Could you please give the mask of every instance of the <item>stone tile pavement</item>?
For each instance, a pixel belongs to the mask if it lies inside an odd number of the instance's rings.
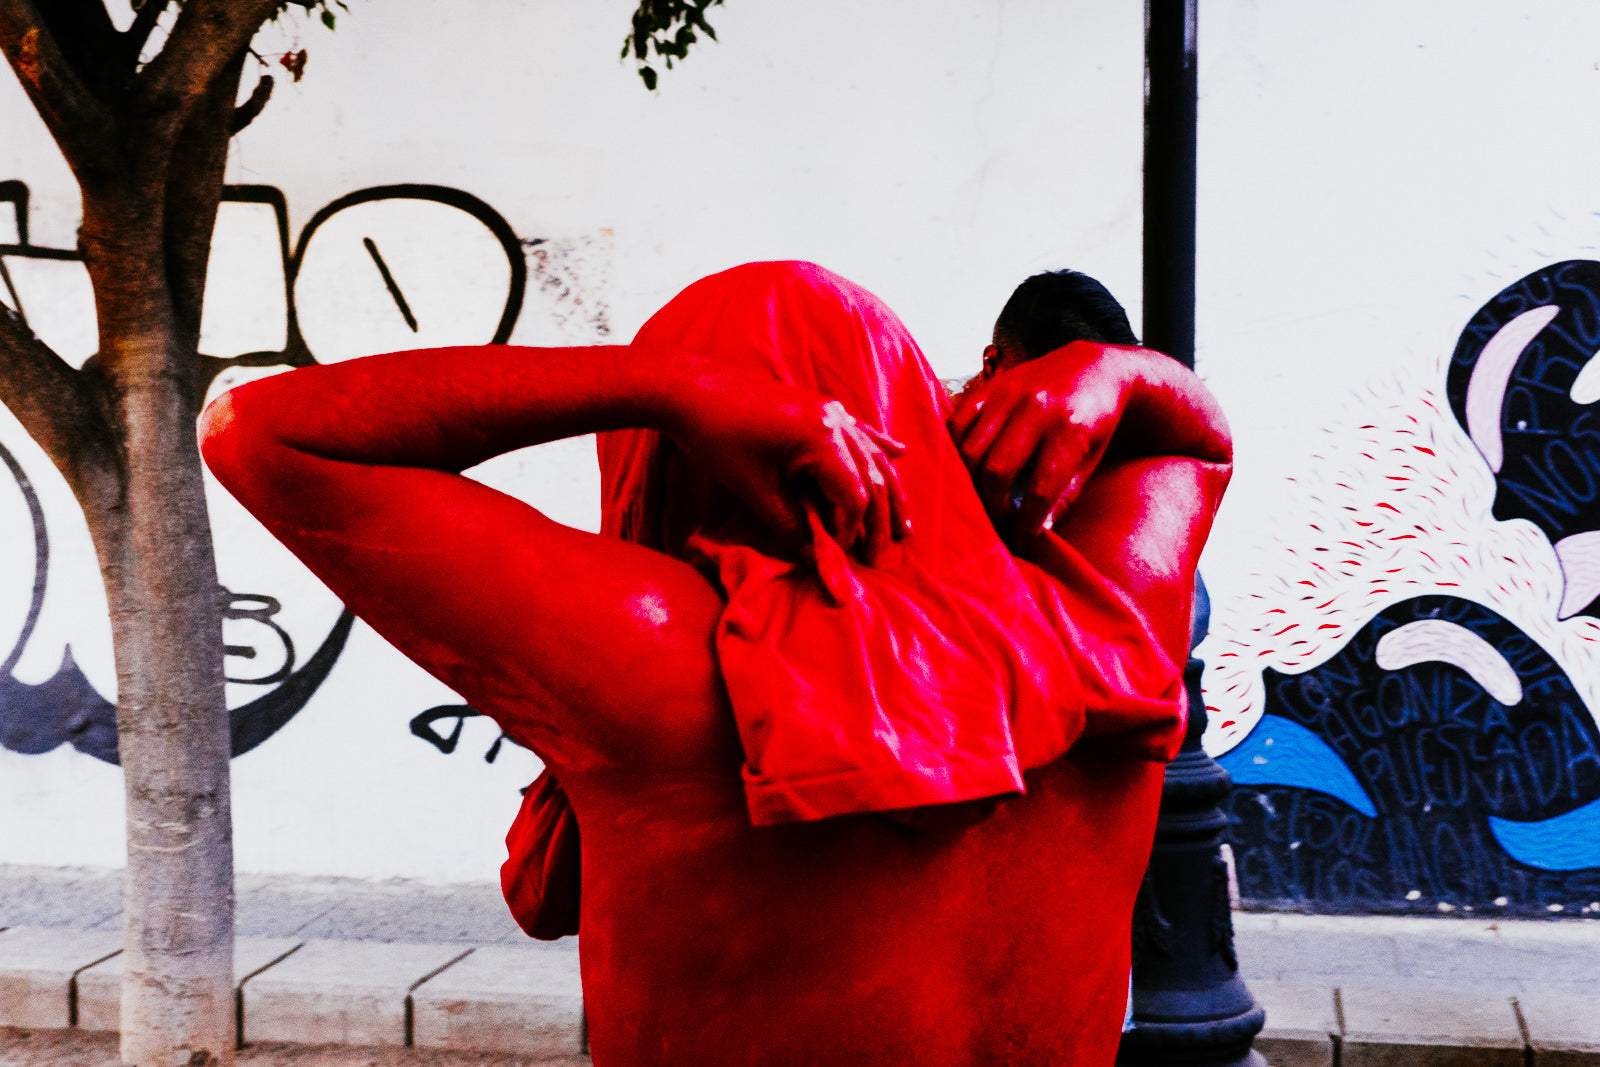
[[[237,884],[235,964],[241,1034],[250,1054],[241,1062],[400,1065],[481,1062],[515,1064],[588,1065],[575,938],[549,944],[530,940],[511,920],[496,884],[441,886],[399,881],[371,882],[343,879],[290,879],[241,876]],[[116,871],[12,867],[0,867],[0,1067],[13,1063],[116,1063],[114,1032],[120,1018],[121,879]]]
[[[1567,919],[1546,921],[1364,916],[1341,917],[1239,912],[1234,917],[1241,973],[1267,1012],[1267,1024],[1256,1046],[1274,1067],[1412,1067],[1493,1065],[1553,1067],[1600,1065],[1600,922]]]
[[[465,1065],[587,1064],[575,938],[549,945],[528,940],[508,917],[496,886],[245,877],[239,878],[236,962],[245,1063],[441,1067]],[[1269,1017],[1257,1047],[1275,1067],[1383,1067],[1407,1065],[1600,1065],[1600,921],[1497,921],[1453,918],[1337,917],[1239,912],[1234,915],[1241,971]],[[0,1066],[39,1062],[88,1067],[114,1063],[121,915],[117,872],[0,867]]]

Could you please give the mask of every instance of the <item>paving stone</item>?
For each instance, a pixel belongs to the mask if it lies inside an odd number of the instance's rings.
[[[84,1030],[119,1030],[120,1024],[121,984],[125,958],[120,954],[81,971],[76,980],[77,1025]],[[301,944],[301,940],[290,938],[240,938],[235,941],[234,970],[236,983],[286,956]]]
[[[415,985],[469,952],[470,947],[444,944],[308,941],[293,954],[243,983],[243,1038],[248,1041],[280,1041],[307,1044],[339,1044],[393,1046],[408,1044],[408,994]]]
[[[1474,987],[1509,992],[1554,985],[1585,987],[1593,984],[1594,961],[1600,954],[1600,925],[1588,920],[1508,920],[1504,921],[1412,919],[1396,942],[1399,971],[1429,984],[1460,988]]]
[[[588,1056],[555,1058],[432,1049],[302,1045],[260,1042],[236,1053],[235,1062],[241,1067],[593,1067]],[[0,1027],[0,1067],[122,1067],[116,1033],[70,1029],[34,1030]]]
[[[237,879],[236,931],[243,936],[298,936],[305,939],[526,945],[528,940],[509,913],[498,883],[439,885],[401,879],[377,881],[330,877],[306,878],[241,874]],[[575,950],[576,938],[568,938],[560,946]]]
[[[1600,1017],[1594,992],[1584,995],[1538,990],[1518,996],[1518,1006],[1527,1028],[1529,1044],[1534,1054],[1534,1063],[1540,1067],[1591,1067],[1600,1063]]]
[[[367,880],[354,878],[243,874],[236,877],[236,932],[239,936],[294,937],[325,939],[524,945],[529,941],[510,916],[497,882],[439,884],[407,879]],[[108,868],[58,868],[0,864],[0,929],[10,926],[58,926],[122,930],[122,871]],[[556,943],[560,948],[576,949],[576,938]]]
[[[1266,1025],[1254,1042],[1254,1048],[1266,1058],[1271,1067],[1334,1067],[1333,1035],[1339,1033],[1333,987],[1266,981],[1249,982],[1250,991],[1266,1012]]]
[[[1523,1067],[1524,1042],[1509,996],[1470,990],[1451,991],[1346,987],[1340,990],[1344,1028],[1340,1064],[1344,1067]]]
[[[419,1047],[462,1048],[552,1056],[572,1056],[582,1053],[584,1041],[582,994],[577,954],[548,948],[489,946],[480,949],[415,989],[412,995],[414,1044]]]
[[[237,900],[237,933],[252,936],[296,936],[302,939],[527,945],[530,940],[512,918],[498,886],[422,887],[412,883],[362,883],[355,880],[305,879],[280,884],[264,881],[252,887],[241,882]],[[577,951],[578,938],[569,937],[550,944],[562,950]]]
[[[71,984],[75,973],[122,950],[122,932],[78,930],[68,928],[12,927],[0,933],[0,1026],[56,1028],[72,1025]]]
[[[1593,987],[1593,960],[1600,955],[1600,923],[1592,919],[1530,920],[1492,920],[1459,916],[1337,916],[1236,912],[1234,920],[1241,975],[1249,982],[1266,979],[1307,984],[1327,983],[1388,988],[1452,988],[1504,993],[1537,988],[1581,992]]]
[[[1260,979],[1312,984],[1338,985],[1343,982],[1381,986],[1391,985],[1399,971],[1396,938],[1404,930],[1380,917],[1373,921],[1353,924],[1347,917],[1235,912],[1233,917],[1240,972],[1248,984]]]
[[[122,879],[120,870],[97,868],[55,868],[9,865],[0,867],[0,928],[67,926],[86,928],[109,922],[109,928],[121,930]]]

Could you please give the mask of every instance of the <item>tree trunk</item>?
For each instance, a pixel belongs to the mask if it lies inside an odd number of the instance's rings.
[[[217,579],[188,389],[169,379],[140,383],[123,396],[118,420],[126,436],[126,500],[114,521],[121,529],[101,552],[117,659],[119,752],[125,778],[128,857],[125,887],[126,941],[121,1023],[124,1064],[230,1064],[236,1041],[233,984],[233,872],[229,783],[230,730],[224,697]]]
[[[119,32],[98,0],[0,0],[0,49],[63,152],[84,197],[80,246],[94,292],[101,351],[78,372],[33,336],[19,317],[0,308],[0,395],[67,478],[88,520],[109,601],[118,681],[118,739],[127,797],[126,945],[121,1027],[123,1062],[138,1067],[231,1064],[236,1040],[233,989],[233,883],[229,789],[230,727],[225,703],[219,592],[194,426],[205,378],[197,346],[208,259],[230,137],[240,117],[234,105],[250,38],[285,0],[145,0],[128,29]],[[179,8],[157,56],[139,62],[152,31],[171,5]]]
[[[123,1063],[131,1065],[231,1064],[236,1041],[233,984],[233,879],[229,790],[230,733],[224,691],[218,584],[195,430],[195,357],[190,330],[177,327],[162,219],[147,217],[152,198],[119,193],[85,199],[83,246],[96,294],[102,341],[96,372],[104,415],[117,441],[115,490],[79,494],[92,532],[109,602],[118,680],[118,742],[125,782],[128,852],[125,891],[126,942],[121,1021]]]

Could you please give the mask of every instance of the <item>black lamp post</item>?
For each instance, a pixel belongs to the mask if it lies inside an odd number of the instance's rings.
[[[1227,866],[1220,852],[1228,822],[1220,805],[1231,787],[1227,773],[1200,747],[1207,717],[1200,691],[1201,660],[1190,657],[1183,675],[1188,696],[1188,727],[1180,753],[1166,771],[1154,847],[1135,910],[1133,934],[1134,1027],[1122,1037],[1118,1065],[1211,1065],[1215,1067],[1266,1067],[1264,1059],[1250,1048],[1266,1017],[1238,975],[1231,918]],[[1203,583],[1197,581],[1191,647],[1206,635],[1210,605]]]
[[[1197,71],[1196,0],[1146,0],[1146,72],[1143,219],[1143,343],[1194,367],[1195,312]]]
[[[1266,1018],[1238,975],[1229,902],[1227,867],[1220,853],[1228,821],[1220,806],[1230,787],[1228,775],[1200,747],[1207,718],[1200,689],[1202,662],[1191,656],[1185,670],[1189,718],[1183,747],[1166,772],[1154,846],[1134,915],[1133,1028],[1124,1035],[1117,1060],[1120,1065],[1194,1064],[1221,1067],[1267,1067],[1251,1045]],[[1146,124],[1144,210],[1144,342],[1192,367],[1194,359],[1196,149],[1197,84],[1196,0],[1146,0]],[[1210,601],[1197,577],[1191,648],[1207,633]]]

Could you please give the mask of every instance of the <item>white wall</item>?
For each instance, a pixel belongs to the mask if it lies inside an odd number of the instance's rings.
[[[1459,590],[1507,615],[1557,653],[1594,708],[1600,705],[1600,671],[1592,648],[1600,627],[1586,617],[1555,623],[1561,583],[1549,547],[1528,523],[1496,524],[1488,514],[1495,484],[1444,400],[1444,369],[1466,320],[1502,288],[1539,267],[1572,258],[1597,258],[1600,206],[1595,144],[1583,131],[1600,113],[1599,9],[1577,3],[1532,10],[1493,4],[1344,4],[1335,9],[1237,2],[1203,4],[1198,331],[1200,369],[1227,408],[1236,434],[1237,472],[1203,565],[1218,611],[1208,657],[1235,650],[1251,667],[1224,671],[1231,685],[1267,666],[1302,670],[1328,656],[1373,607],[1420,591]],[[1342,545],[1383,499],[1388,475],[1406,473],[1366,456],[1391,447],[1400,427],[1433,444],[1436,457],[1412,454],[1418,481],[1441,487],[1442,498],[1414,512],[1431,529],[1422,550],[1445,558],[1452,543],[1469,544],[1468,562],[1431,567],[1414,552],[1331,575],[1310,565],[1317,547]],[[1329,595],[1349,590],[1340,629],[1295,650],[1274,638],[1285,587],[1309,579]],[[1213,722],[1215,748],[1226,749],[1246,733],[1261,706],[1227,694],[1220,678],[1211,679],[1207,700],[1226,713]],[[1537,589],[1501,589],[1507,574],[1539,577]],[[1397,565],[1416,586],[1374,580]]]
[[[942,377],[972,374],[999,303],[1027,272],[1068,264],[1096,272],[1137,309],[1142,28],[1140,11],[1055,1],[864,5],[835,1],[774,5],[734,0],[712,17],[722,43],[702,46],[651,95],[616,57],[633,7],[629,1],[497,3],[492,17],[431,0],[353,4],[336,33],[290,21],[256,46],[264,56],[305,46],[310,60],[299,85],[282,76],[269,108],[236,142],[228,180],[275,186],[287,197],[291,246],[314,212],[357,189],[408,182],[442,185],[481,197],[530,246],[528,298],[512,339],[534,344],[624,339],[681,286],[706,273],[755,258],[813,258],[876,291],[904,316]],[[325,683],[286,727],[233,764],[239,869],[460,880],[493,877],[505,828],[536,761],[508,746],[490,766],[481,759],[497,734],[483,719],[467,720],[458,749],[447,757],[406,729],[413,714],[454,699],[359,625]],[[506,264],[480,224],[455,209],[399,200],[348,208],[317,232],[293,297],[308,342],[321,360],[425,342],[486,340],[505,295]],[[0,751],[0,862],[115,865],[121,862],[120,771],[63,746],[40,756]],[[33,684],[52,676],[67,646],[101,694],[114,696],[108,633],[83,523],[50,465],[8,419],[0,434],[39,489],[52,549],[44,612],[14,675]],[[267,207],[228,204],[219,225],[204,344],[217,355],[282,346],[286,294]],[[222,580],[233,592],[272,595],[301,664],[332,627],[338,605],[221,493],[213,494]],[[34,245],[70,249],[77,217],[72,181],[12,79],[0,79],[1,178],[28,182]],[[497,461],[484,477],[581,526],[598,522],[592,445],[576,441]],[[80,266],[8,255],[36,330],[79,361],[95,346]],[[36,550],[20,491],[0,479],[0,647],[9,648],[26,615]],[[420,330],[407,331],[359,241],[372,235],[414,305]],[[229,623],[229,641],[256,649],[256,659],[229,658],[239,673],[282,658],[281,645],[259,621]],[[260,690],[230,686],[234,705]]]

